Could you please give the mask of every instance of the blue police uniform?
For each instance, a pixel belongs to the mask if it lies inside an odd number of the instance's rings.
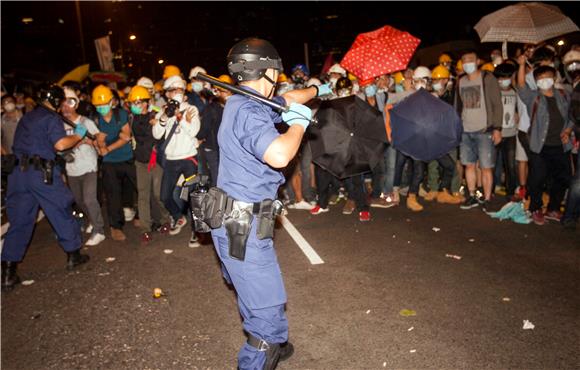
[[[266,164],[263,160],[266,149],[279,135],[273,124],[281,121],[280,115],[268,107],[240,95],[233,95],[226,103],[218,136],[220,155],[218,187],[236,200],[251,203],[259,202],[265,199],[275,199],[278,188],[284,181],[283,175]],[[227,233],[224,226],[211,232],[216,251],[221,261],[225,279],[234,286],[238,295],[238,306],[243,319],[243,326],[246,331],[255,337],[270,343],[285,343],[288,339],[288,324],[284,310],[286,299],[286,292],[272,239],[258,240],[256,234],[256,218],[254,218],[246,246],[246,253],[244,262],[229,257]],[[238,365],[240,369],[262,369],[266,360],[266,354],[245,342],[238,355]],[[284,104],[284,98],[275,98]],[[256,92],[248,87],[241,87],[251,91]]]
[[[22,171],[18,165],[8,177],[8,186],[6,206],[10,226],[6,235],[1,257],[2,261],[18,262],[22,260],[32,236],[39,207],[41,207],[56,233],[60,244],[66,252],[73,252],[79,249],[81,245],[81,238],[80,227],[72,215],[73,196],[62,180],[59,166],[54,166],[54,172],[53,183],[49,185],[43,182],[43,174],[31,164],[26,171]],[[30,157],[37,155],[44,160],[54,160],[56,155],[54,144],[66,135],[62,121],[56,114],[47,111],[42,108],[37,108],[23,116],[16,130],[13,147],[14,153],[20,160],[24,154]]]

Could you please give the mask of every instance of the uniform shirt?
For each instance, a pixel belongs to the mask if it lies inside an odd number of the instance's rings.
[[[99,130],[107,135],[105,141],[107,146],[111,145],[119,139],[119,135],[124,125],[128,123],[128,113],[122,109],[114,109],[110,122],[106,122],[99,114],[98,125]],[[112,163],[117,163],[131,160],[133,157],[133,152],[130,140],[121,147],[107,154],[103,158],[103,162]]]
[[[264,162],[264,155],[268,147],[280,135],[273,124],[281,121],[281,115],[267,106],[240,95],[233,95],[226,103],[220,128],[218,134],[218,141],[220,152],[219,174],[217,183],[218,187],[235,199],[246,202],[257,202],[267,199],[275,199],[279,185],[284,184],[284,178],[280,171],[274,169]],[[276,96],[275,101],[285,104],[284,99]],[[256,91],[247,87],[241,88],[254,92]]]
[[[72,176],[81,176],[85,174],[95,172],[97,171],[98,157],[96,149],[92,146],[83,141],[82,143],[73,149],[74,161],[66,164],[67,175]],[[88,133],[96,135],[99,131],[95,123],[91,120],[83,116],[79,115],[73,123],[82,124],[87,128]],[[74,130],[67,125],[65,128],[67,135],[74,135]]]
[[[20,121],[16,130],[14,138],[13,150],[14,154],[20,157],[25,154],[31,156],[36,155],[48,160],[54,160],[56,155],[56,151],[53,146],[61,139],[66,136],[62,121],[56,112],[52,113],[40,107],[37,107],[30,112],[25,114]]]

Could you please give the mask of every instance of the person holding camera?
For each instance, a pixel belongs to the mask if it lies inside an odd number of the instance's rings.
[[[178,74],[166,79],[163,86],[168,102],[152,123],[153,127],[152,131],[155,139],[164,139],[164,143],[159,146],[158,156],[161,156],[161,162],[164,167],[163,176],[161,184],[161,199],[172,218],[170,235],[177,235],[187,223],[187,218],[183,215],[183,210],[174,199],[173,195],[177,182],[182,174],[186,179],[197,173],[197,149],[199,145],[196,136],[200,129],[200,121],[198,109],[186,101],[185,94],[186,87],[185,82]],[[197,240],[193,231],[189,246],[197,246]]]
[[[66,165],[66,170],[69,186],[74,196],[76,203],[89,218],[90,224],[86,227],[85,232],[92,234],[86,243],[87,246],[95,246],[105,240],[104,223],[99,202],[97,198],[97,177],[98,153],[96,147],[98,143],[85,137],[69,152],[65,155]],[[95,123],[88,118],[77,113],[76,109],[79,107],[79,99],[73,88],[65,87],[64,90],[65,96],[65,100],[62,106],[62,112],[65,117],[77,124],[82,124],[90,134],[95,135],[99,134],[100,132]],[[98,137],[102,147],[104,144],[104,135],[100,134]],[[67,135],[74,135],[73,129],[66,127]]]

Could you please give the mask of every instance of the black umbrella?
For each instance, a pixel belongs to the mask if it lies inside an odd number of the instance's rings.
[[[352,96],[328,101],[322,101],[318,110],[318,125],[309,127],[311,149],[314,162],[334,175],[339,178],[344,178],[370,171],[377,165],[384,152],[387,142],[386,131],[383,116],[381,112],[356,96]]]

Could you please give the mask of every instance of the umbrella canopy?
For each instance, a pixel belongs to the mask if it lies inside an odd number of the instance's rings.
[[[322,101],[318,110],[318,125],[309,127],[310,143],[314,162],[334,175],[339,178],[344,178],[370,171],[377,165],[386,147],[386,131],[382,113],[356,96],[342,98],[326,101]]]
[[[353,44],[340,63],[346,69],[362,80],[405,69],[421,40],[405,32],[401,31],[389,26],[385,26],[374,31],[360,34],[357,36]]]
[[[563,14],[557,6],[541,3],[532,2],[528,3],[520,3],[508,6],[483,17],[474,27],[480,37],[481,42],[513,42],[537,44],[548,39],[579,30],[578,26],[569,18]]]
[[[78,82],[81,82],[89,76],[89,64],[85,64],[77,67],[66,74],[61,78],[57,84],[60,86],[65,82],[70,80]]]
[[[415,159],[423,161],[431,161],[439,158],[458,146],[461,140],[463,129],[461,120],[454,108],[440,99],[435,97],[424,89],[420,89],[398,104],[390,112],[392,135],[392,142],[394,147],[405,154]]]

